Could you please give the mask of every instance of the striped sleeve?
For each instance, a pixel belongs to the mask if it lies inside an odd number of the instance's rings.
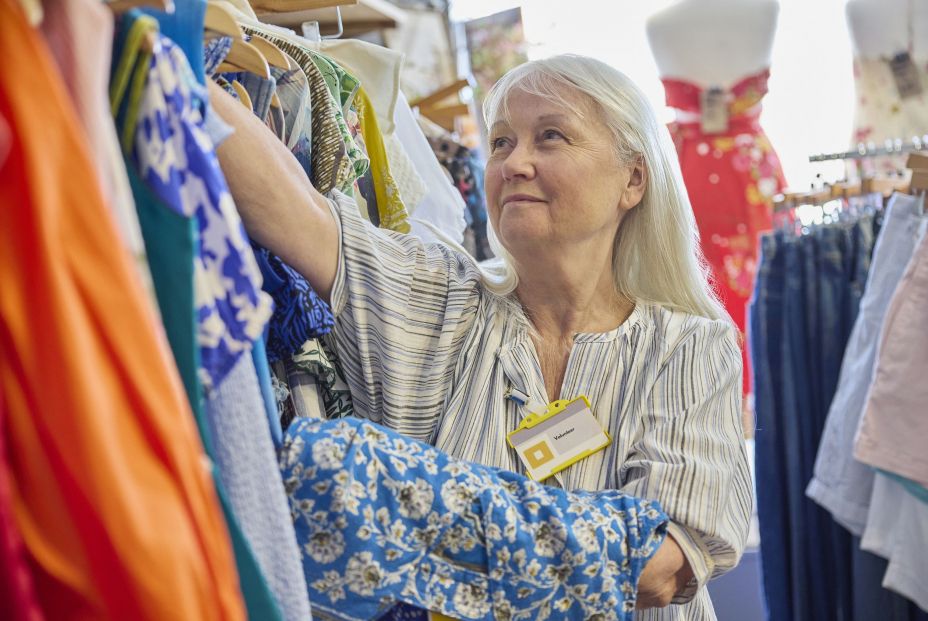
[[[336,318],[334,343],[354,401],[356,415],[381,423],[413,438],[429,441],[451,385],[454,369],[465,339],[472,329],[482,290],[480,273],[473,259],[442,244],[424,243],[416,237],[378,229],[361,218],[354,201],[339,192],[330,203],[339,228],[340,248],[338,269],[332,292],[332,308]]]
[[[690,316],[668,332],[678,331],[679,338],[667,339],[672,345],[660,369],[642,417],[644,428],[643,436],[634,446],[624,466],[623,491],[637,497],[658,500],[671,520],[668,532],[679,544],[694,573],[694,578],[673,603],[686,603],[709,579],[732,569],[741,557],[748,531],[752,504],[752,487],[741,422],[741,387],[742,359],[734,328],[727,323]]]

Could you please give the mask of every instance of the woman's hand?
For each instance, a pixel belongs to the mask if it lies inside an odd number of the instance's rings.
[[[235,129],[235,133],[218,147],[217,154],[230,190],[249,236],[277,255],[306,278],[321,297],[329,302],[338,264],[339,244],[337,226],[326,200],[312,185],[300,164],[281,141],[255,116],[214,83],[209,82],[210,103],[223,120]]]
[[[668,535],[658,550],[646,565],[639,579],[636,605],[637,609],[660,608],[668,606],[675,595],[685,587],[694,576],[681,549],[672,536]]]

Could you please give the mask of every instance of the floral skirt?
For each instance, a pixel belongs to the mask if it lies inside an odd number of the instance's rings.
[[[287,430],[280,465],[291,508],[314,614],[320,619],[357,620],[387,618],[411,607],[433,611],[461,620],[558,619],[632,619],[640,572],[665,538],[667,518],[655,502],[637,499],[615,490],[566,492],[506,471],[461,461],[391,430],[360,419],[325,421],[299,419]]]

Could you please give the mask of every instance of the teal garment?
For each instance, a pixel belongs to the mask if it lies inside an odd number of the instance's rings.
[[[127,170],[136,205],[163,324],[190,403],[195,413],[200,409],[201,389],[197,374],[199,350],[196,341],[196,318],[194,312],[193,260],[196,249],[196,224],[192,218],[185,217],[163,206],[144,184],[127,160]],[[209,447],[204,426],[200,425],[199,429],[205,445]]]
[[[875,469],[880,473],[895,481],[904,487],[907,492],[922,502],[928,504],[928,488],[927,488],[912,480],[895,473],[880,469]]]
[[[277,402],[272,385],[270,369],[264,337],[257,339],[252,350],[252,354],[261,393],[264,403],[271,435],[275,450],[279,451],[282,445],[282,429],[277,406]]]
[[[204,415],[200,385],[197,374],[199,349],[196,345],[196,325],[193,302],[193,257],[196,251],[196,224],[192,218],[186,218],[162,205],[154,195],[141,181],[132,167],[128,166],[128,174],[136,204],[143,236],[146,246],[159,307],[172,351],[183,381],[206,452],[211,457],[211,473],[230,534],[239,580],[249,619],[256,621],[283,621],[282,615],[233,512],[221,482],[213,457],[212,441]]]

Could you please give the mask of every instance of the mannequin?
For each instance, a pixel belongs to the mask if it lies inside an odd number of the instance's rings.
[[[646,25],[648,40],[665,88],[667,105],[675,109],[677,121],[668,126],[677,148],[684,179],[700,232],[701,244],[722,301],[736,325],[744,334],[746,318],[745,308],[751,295],[756,271],[759,235],[772,227],[772,198],[785,185],[779,161],[758,123],[761,100],[767,91],[767,80],[779,7],[777,0],[682,0],[650,17]],[[750,394],[749,358],[744,352],[744,395]],[[754,426],[746,405],[745,428]]]
[[[728,87],[743,77],[754,74],[769,67],[779,8],[777,0],[683,0],[651,16],[646,23],[646,31],[651,50],[662,77],[684,79],[700,86]]]
[[[911,23],[912,42],[912,53],[915,58],[922,59],[928,57],[928,4],[918,0],[848,0],[846,7],[846,16],[855,58],[877,59],[890,58],[899,52],[909,50],[909,35]]]
[[[856,104],[852,147],[859,143],[880,143],[889,139],[908,139],[928,133],[928,71],[924,62],[928,59],[928,4],[920,0],[849,0],[846,6],[846,15],[854,53]],[[877,173],[892,173],[904,169],[906,156],[888,156],[863,161],[857,164],[849,164],[848,176],[860,176]],[[908,74],[921,86],[921,92],[907,92],[898,86],[890,61],[902,53],[908,53],[911,60]]]

